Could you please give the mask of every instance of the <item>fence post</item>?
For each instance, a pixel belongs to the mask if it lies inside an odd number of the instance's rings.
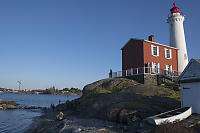
[[[151,75],[151,67],[149,67],[149,72]]]
[[[131,68],[131,75],[133,75],[133,68]]]

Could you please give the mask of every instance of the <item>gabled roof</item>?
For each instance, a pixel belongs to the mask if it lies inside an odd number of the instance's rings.
[[[171,46],[170,46],[158,43],[147,40],[135,38],[131,38],[121,49],[121,50],[132,40],[143,41],[148,42],[154,44],[155,44],[166,47],[175,49],[179,49]]]
[[[143,40],[150,43],[155,44],[166,47],[175,49],[179,49],[171,46],[170,46],[158,43],[147,40]]]
[[[130,41],[134,40],[139,41],[143,41],[145,40],[134,38],[130,38],[128,42],[120,49],[122,50]]]
[[[200,63],[200,59],[193,59],[196,61],[199,63]]]
[[[181,74],[178,79],[178,81],[182,83],[191,82],[200,82],[200,59],[191,59],[190,61],[184,70]]]

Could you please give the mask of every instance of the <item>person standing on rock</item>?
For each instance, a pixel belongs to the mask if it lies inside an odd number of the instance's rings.
[[[51,104],[51,107],[54,112],[55,106],[54,104],[53,104]]]
[[[109,78],[112,78],[112,69],[110,69],[109,76]]]

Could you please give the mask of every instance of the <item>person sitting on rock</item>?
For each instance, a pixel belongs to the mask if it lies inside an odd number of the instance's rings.
[[[61,111],[57,116],[56,114],[56,119],[59,120],[63,120],[64,119],[64,115]]]

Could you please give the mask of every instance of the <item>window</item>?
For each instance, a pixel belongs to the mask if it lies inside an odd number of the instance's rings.
[[[166,49],[165,47],[165,58],[170,59],[172,58],[171,49]]]
[[[160,73],[160,65],[161,64],[157,63],[152,62],[152,73]]]
[[[150,73],[150,63],[146,63],[145,66],[145,73]]]
[[[172,74],[172,65],[165,65],[166,69],[166,74]]]
[[[151,52],[153,56],[159,56],[159,47],[154,45],[151,45]]]
[[[183,87],[183,89],[189,89],[191,88],[187,88]]]
[[[172,65],[166,65],[166,70],[168,71],[172,71]]]

